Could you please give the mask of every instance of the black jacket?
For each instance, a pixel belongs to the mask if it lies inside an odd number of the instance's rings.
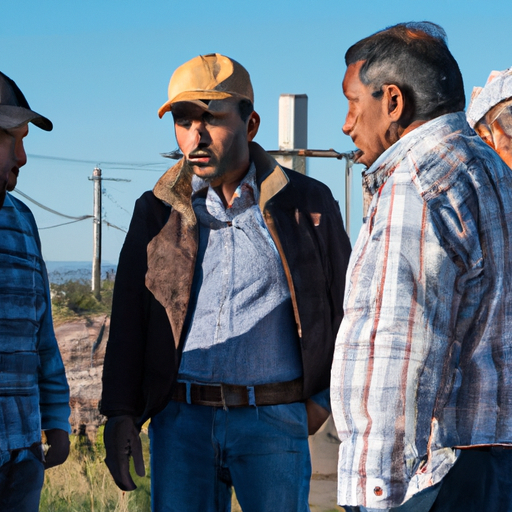
[[[128,233],[120,257],[115,284],[110,335],[105,356],[101,413],[109,417],[126,414],[137,416],[141,423],[164,408],[169,401],[178,371],[185,331],[184,327],[197,251],[198,228],[191,202],[191,172],[181,160],[161,178],[152,192],[147,192],[137,201]],[[331,365],[336,334],[342,318],[342,306],[346,272],[350,251],[350,242],[346,234],[338,205],[325,185],[304,175],[282,168],[257,144],[251,143],[251,157],[256,165],[260,199],[259,203],[264,219],[280,253],[291,294],[299,336],[303,367],[303,400],[329,386]]]

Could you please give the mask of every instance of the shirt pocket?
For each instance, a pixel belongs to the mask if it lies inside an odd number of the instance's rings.
[[[0,353],[0,396],[29,396],[37,394],[38,390],[38,374],[37,372],[39,361],[38,353],[32,352]]]
[[[0,259],[1,268],[0,277],[0,327],[2,346],[2,351],[8,353],[28,351],[28,352],[36,350],[38,333],[41,319],[44,312],[45,298],[43,279],[37,265],[35,258],[21,258],[13,256],[6,259],[4,254]]]

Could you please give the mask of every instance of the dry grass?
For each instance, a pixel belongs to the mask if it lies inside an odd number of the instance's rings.
[[[138,489],[130,493],[126,493],[118,489],[114,483],[103,461],[105,457],[101,434],[96,443],[90,444],[85,439],[72,436],[71,454],[65,464],[48,470],[45,475],[45,484],[43,488],[41,499],[40,512],[150,512],[150,484],[149,467],[146,467],[147,476],[142,478],[135,477]],[[148,444],[147,436],[143,435],[143,442],[145,453],[145,461],[149,463]]]
[[[150,512],[150,479],[149,456],[149,441],[146,433],[141,434],[143,444],[144,458],[146,465],[146,476],[141,478],[136,476],[133,470],[134,480],[138,487],[135,491],[126,493],[118,489],[110,475],[104,461],[105,456],[102,435],[102,429],[100,429],[96,443],[89,443],[83,438],[71,435],[71,446],[70,455],[65,464],[48,470],[45,475],[45,481],[41,498],[40,512]],[[232,507],[232,512],[242,512],[233,492]]]
[[[146,466],[146,477],[137,477],[132,469],[131,473],[138,487],[134,492],[126,493],[117,488],[104,462],[105,455],[103,443],[102,428],[100,428],[96,443],[89,443],[83,438],[71,435],[71,448],[70,455],[65,464],[48,470],[45,475],[45,484],[43,488],[41,499],[40,512],[150,512],[150,479],[149,456],[149,441],[146,428],[141,435]],[[328,512],[344,511],[343,508],[322,507],[313,505],[311,510],[320,512],[328,509]],[[243,512],[236,499],[235,493],[233,493],[232,504],[232,512]]]

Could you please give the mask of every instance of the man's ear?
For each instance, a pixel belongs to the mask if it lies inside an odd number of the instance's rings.
[[[253,111],[250,116],[248,120],[247,129],[247,139],[249,142],[253,140],[257,133],[259,129],[260,123],[260,117],[258,113],[254,111]]]
[[[391,84],[383,86],[384,99],[383,97],[383,107],[386,108],[386,113],[389,117],[389,120],[393,123],[401,123],[405,114],[406,107],[404,94],[396,84]]]

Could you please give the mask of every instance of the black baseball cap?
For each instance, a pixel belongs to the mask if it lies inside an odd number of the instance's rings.
[[[30,121],[38,127],[49,132],[53,129],[53,125],[51,121],[45,117],[31,110],[29,105],[25,97],[15,82],[4,74],[0,72],[0,129],[10,129],[19,127]]]

